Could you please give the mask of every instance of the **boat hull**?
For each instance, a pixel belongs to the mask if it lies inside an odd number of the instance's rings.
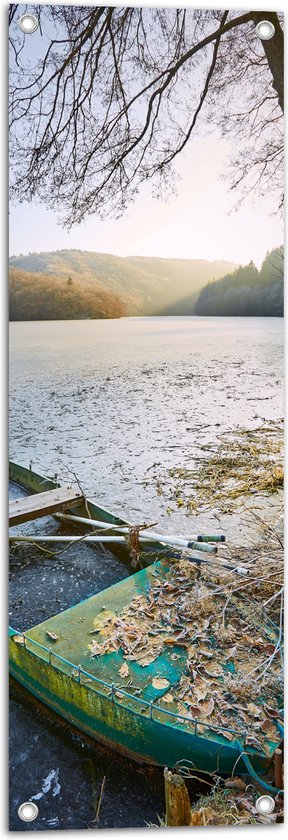
[[[188,764],[201,772],[224,774],[231,774],[236,761],[239,757],[239,748],[231,742],[225,744],[181,730],[175,725],[157,720],[157,710],[151,719],[149,712],[128,707],[125,698],[121,699],[105,695],[100,686],[95,689],[84,683],[85,674],[81,673],[80,678],[72,677],[22,645],[13,643],[13,631],[11,631],[10,642],[10,673],[18,682],[38,699],[73,726],[94,740],[138,762],[162,766],[174,767],[178,763]],[[265,773],[268,760],[263,755],[249,754],[257,773]],[[237,764],[237,775],[247,772],[241,757]]]

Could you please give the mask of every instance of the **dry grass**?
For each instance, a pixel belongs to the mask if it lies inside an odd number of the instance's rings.
[[[279,803],[276,808],[275,812],[268,816],[262,816],[256,811],[255,802],[259,794],[253,790],[252,791],[250,786],[240,793],[236,790],[227,789],[217,790],[209,795],[200,797],[191,812],[191,821],[190,825],[209,825],[220,826],[237,825],[262,824],[271,824],[283,821],[283,804]]]
[[[254,430],[242,429],[217,436],[217,442],[213,447],[202,446],[203,455],[198,456],[193,466],[188,468],[176,466],[165,473],[159,471],[153,475],[158,495],[162,495],[169,504],[167,511],[183,507],[188,511],[194,513],[213,509],[222,512],[232,512],[242,497],[254,496],[260,493],[273,494],[283,487],[283,421],[266,421]]]
[[[270,824],[284,822],[283,800],[276,797],[276,805],[275,810],[270,816],[263,816],[258,813],[255,804],[259,794],[251,785],[245,786],[242,780],[235,778],[226,781],[226,785],[218,779],[215,780],[215,785],[210,794],[200,796],[191,809],[191,817],[190,826],[216,826]],[[157,815],[159,823],[145,823],[151,828],[166,828],[167,824],[165,816],[161,817]]]

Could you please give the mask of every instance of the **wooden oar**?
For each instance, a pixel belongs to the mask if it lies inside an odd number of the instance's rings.
[[[9,542],[25,542],[37,544],[38,543],[79,543],[85,542],[102,544],[105,543],[127,544],[127,539],[123,536],[87,536],[81,537],[77,536],[57,535],[48,536],[44,535],[27,536],[23,535],[14,535],[9,537]],[[185,555],[186,560],[200,564],[204,563],[233,571],[242,576],[250,575],[250,570],[243,567],[236,567],[224,560],[221,560],[213,556],[213,558],[203,557],[199,558]],[[140,538],[140,542],[147,543],[151,541],[147,538]],[[169,543],[165,544],[169,547]],[[186,543],[186,548],[189,546]],[[184,539],[182,542],[185,543]]]
[[[78,542],[81,538],[81,542],[98,543],[127,543],[126,537],[113,535],[108,536],[96,535],[89,535],[81,537],[73,535],[73,536],[58,535],[48,536],[43,535],[39,536],[12,535],[8,537],[10,542],[22,541],[31,542]],[[197,550],[211,554],[216,554],[217,548],[213,546],[189,541],[179,538],[170,538],[166,536],[161,539],[145,535],[143,531],[143,535],[139,536],[139,543],[152,543],[159,542],[163,545],[180,548]],[[128,534],[130,529],[126,529]]]
[[[191,535],[187,539],[177,536],[160,534],[147,530],[139,532],[139,539],[149,537],[149,541],[165,543],[171,545],[180,546],[213,554],[217,552],[217,547],[206,545],[210,542],[224,542],[226,538],[222,535],[216,535],[212,537]],[[119,533],[129,534],[130,530],[128,526],[119,526],[112,523],[108,523],[79,516],[59,513],[56,517],[61,521],[70,521],[81,524],[85,524],[100,529],[115,530]]]

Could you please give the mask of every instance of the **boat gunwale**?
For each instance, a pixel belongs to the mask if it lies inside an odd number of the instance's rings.
[[[129,693],[125,689],[119,688],[113,683],[109,683],[87,671],[80,666],[66,659],[51,648],[44,645],[31,638],[25,633],[18,632],[11,627],[9,629],[10,637],[17,635],[23,637],[23,646],[24,650],[63,674],[70,679],[74,676],[67,673],[52,661],[52,655],[60,662],[62,662],[78,672],[78,681],[81,685],[81,674],[87,677],[94,682],[111,690],[111,696],[110,700],[120,706],[117,702],[115,695],[116,691],[124,697],[133,700],[150,710],[150,719],[156,720],[153,717],[153,711],[158,712],[169,718],[175,718],[179,721],[189,724],[194,724],[194,735],[198,735],[197,729],[198,724],[211,732],[218,734],[219,727],[204,723],[200,718],[193,718],[168,710],[156,705],[154,701],[147,701]],[[221,729],[230,733],[243,742],[243,746],[246,747],[247,732],[239,732],[224,725]],[[37,652],[30,649],[26,645],[26,641],[48,654],[48,660],[42,658]],[[99,690],[86,683],[82,684],[88,689],[93,691],[101,696],[104,696]],[[167,721],[157,721],[163,725],[174,726],[174,723]],[[127,704],[130,711],[135,715],[139,716],[137,711]],[[261,754],[265,755],[264,750]],[[77,679],[76,674],[74,679]]]

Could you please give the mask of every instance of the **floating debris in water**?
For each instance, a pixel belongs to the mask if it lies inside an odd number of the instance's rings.
[[[239,429],[217,436],[217,443],[212,446],[206,445],[198,447],[204,454],[197,456],[194,466],[187,468],[176,465],[164,472],[160,464],[151,474],[151,466],[148,483],[154,482],[157,494],[163,496],[168,503],[167,512],[171,513],[174,509],[183,508],[191,513],[214,509],[218,509],[222,513],[230,513],[234,511],[242,497],[250,497],[262,492],[273,493],[283,487],[284,473],[283,469],[284,433],[283,421],[266,421],[256,429]]]

